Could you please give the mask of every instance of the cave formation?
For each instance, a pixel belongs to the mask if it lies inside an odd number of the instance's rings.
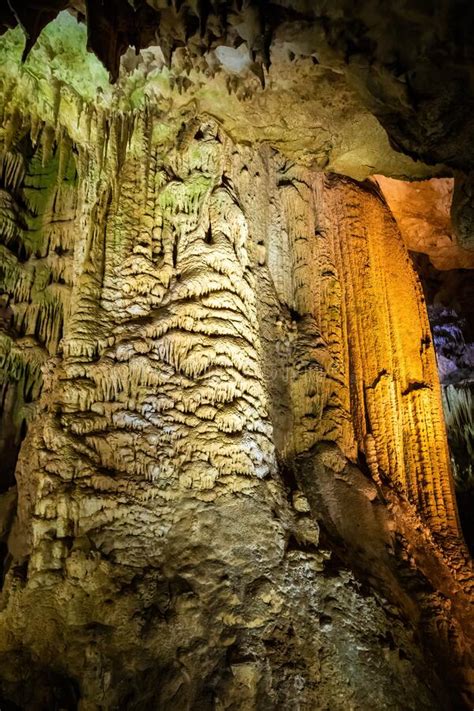
[[[474,270],[474,89],[474,6],[464,0],[434,3],[325,0],[194,0],[10,0],[0,10],[0,373],[0,709],[161,710],[444,711],[473,708],[472,639],[473,456]]]

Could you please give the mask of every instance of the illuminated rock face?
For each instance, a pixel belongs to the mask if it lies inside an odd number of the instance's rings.
[[[474,539],[473,523],[471,514],[474,486],[473,470],[474,454],[474,343],[472,301],[474,293],[474,284],[471,270],[454,270],[439,272],[431,266],[428,260],[417,255],[417,268],[422,277],[436,352],[443,399],[443,406],[452,461],[454,478],[461,522],[466,541],[472,550]]]
[[[474,253],[461,246],[453,228],[458,209],[451,179],[436,179],[419,182],[404,182],[377,175],[377,181],[395,218],[406,245],[411,252],[422,283],[428,310],[442,389],[443,405],[463,532],[471,549],[473,544],[472,507],[474,439],[473,373],[474,361],[474,339],[472,301],[474,297],[473,269],[474,265]]]
[[[1,694],[25,708],[65,707],[194,709],[329,708],[446,709],[452,698],[468,697],[468,576],[458,532],[432,343],[418,283],[392,216],[373,186],[298,168],[269,149],[236,147],[212,120],[195,120],[165,150],[150,114],[141,115],[128,151],[124,124],[110,124],[110,154],[73,151],[67,139],[34,148],[27,133],[13,141],[2,162],[2,279],[10,299],[1,312],[6,329],[1,342],[4,378],[3,447],[22,442],[16,469],[13,455],[0,503],[1,535],[6,554],[0,617]]]
[[[346,337],[348,341],[350,366],[355,382],[351,390],[352,414],[357,440],[365,443],[365,454],[375,477],[379,474],[397,483],[427,520],[433,530],[456,534],[457,526],[450,474],[449,457],[444,428],[434,352],[427,314],[422,307],[421,287],[412,269],[409,256],[392,217],[380,200],[352,184],[347,186],[339,180],[331,192],[331,222],[335,227],[333,241],[339,272],[342,276],[343,289],[346,308]]]

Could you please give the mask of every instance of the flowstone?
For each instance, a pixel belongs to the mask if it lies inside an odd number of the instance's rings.
[[[1,499],[2,540],[6,550],[0,617],[0,686],[3,696],[23,708],[296,709],[443,709],[469,693],[467,596],[471,579],[458,527],[434,353],[420,287],[399,232],[383,198],[372,185],[295,166],[272,149],[239,146],[211,119],[199,116],[167,124],[150,110],[129,121],[116,116],[103,126],[106,143],[73,145],[63,133],[47,143],[48,125],[35,138],[26,118],[4,151],[2,184],[4,331],[1,342],[4,379],[4,423],[20,450]]]

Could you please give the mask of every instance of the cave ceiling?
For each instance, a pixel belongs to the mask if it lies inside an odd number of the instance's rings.
[[[38,97],[35,108],[45,120],[56,110],[74,141],[81,140],[80,112],[88,107],[126,112],[141,109],[146,102],[169,115],[211,114],[233,138],[240,143],[266,142],[301,164],[362,179],[374,172],[409,180],[447,174],[459,169],[468,174],[473,161],[472,70],[473,41],[470,29],[474,11],[469,2],[401,2],[388,4],[375,0],[370,2],[282,0],[278,2],[188,2],[107,0],[103,2],[55,0],[37,1],[10,0],[0,11],[0,27],[4,32],[18,25],[24,30],[5,33],[1,42],[3,82],[14,77],[16,105],[30,107],[32,92]],[[60,109],[57,102],[58,85],[64,89]],[[20,57],[26,59],[17,82]],[[86,52],[86,45],[99,59]]]

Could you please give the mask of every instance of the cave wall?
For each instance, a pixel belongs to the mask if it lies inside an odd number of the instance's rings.
[[[22,441],[15,471],[1,500],[4,564],[0,619],[1,693],[22,708],[207,708],[342,708],[445,709],[469,697],[469,627],[466,604],[470,576],[459,534],[433,349],[419,285],[400,235],[385,202],[373,186],[300,168],[268,147],[238,147],[211,118],[172,122],[145,110],[131,122],[119,113],[96,125],[101,139],[90,145],[73,145],[64,132],[18,118],[4,147],[2,195],[3,284],[6,326],[1,343],[5,392],[3,416]]]

